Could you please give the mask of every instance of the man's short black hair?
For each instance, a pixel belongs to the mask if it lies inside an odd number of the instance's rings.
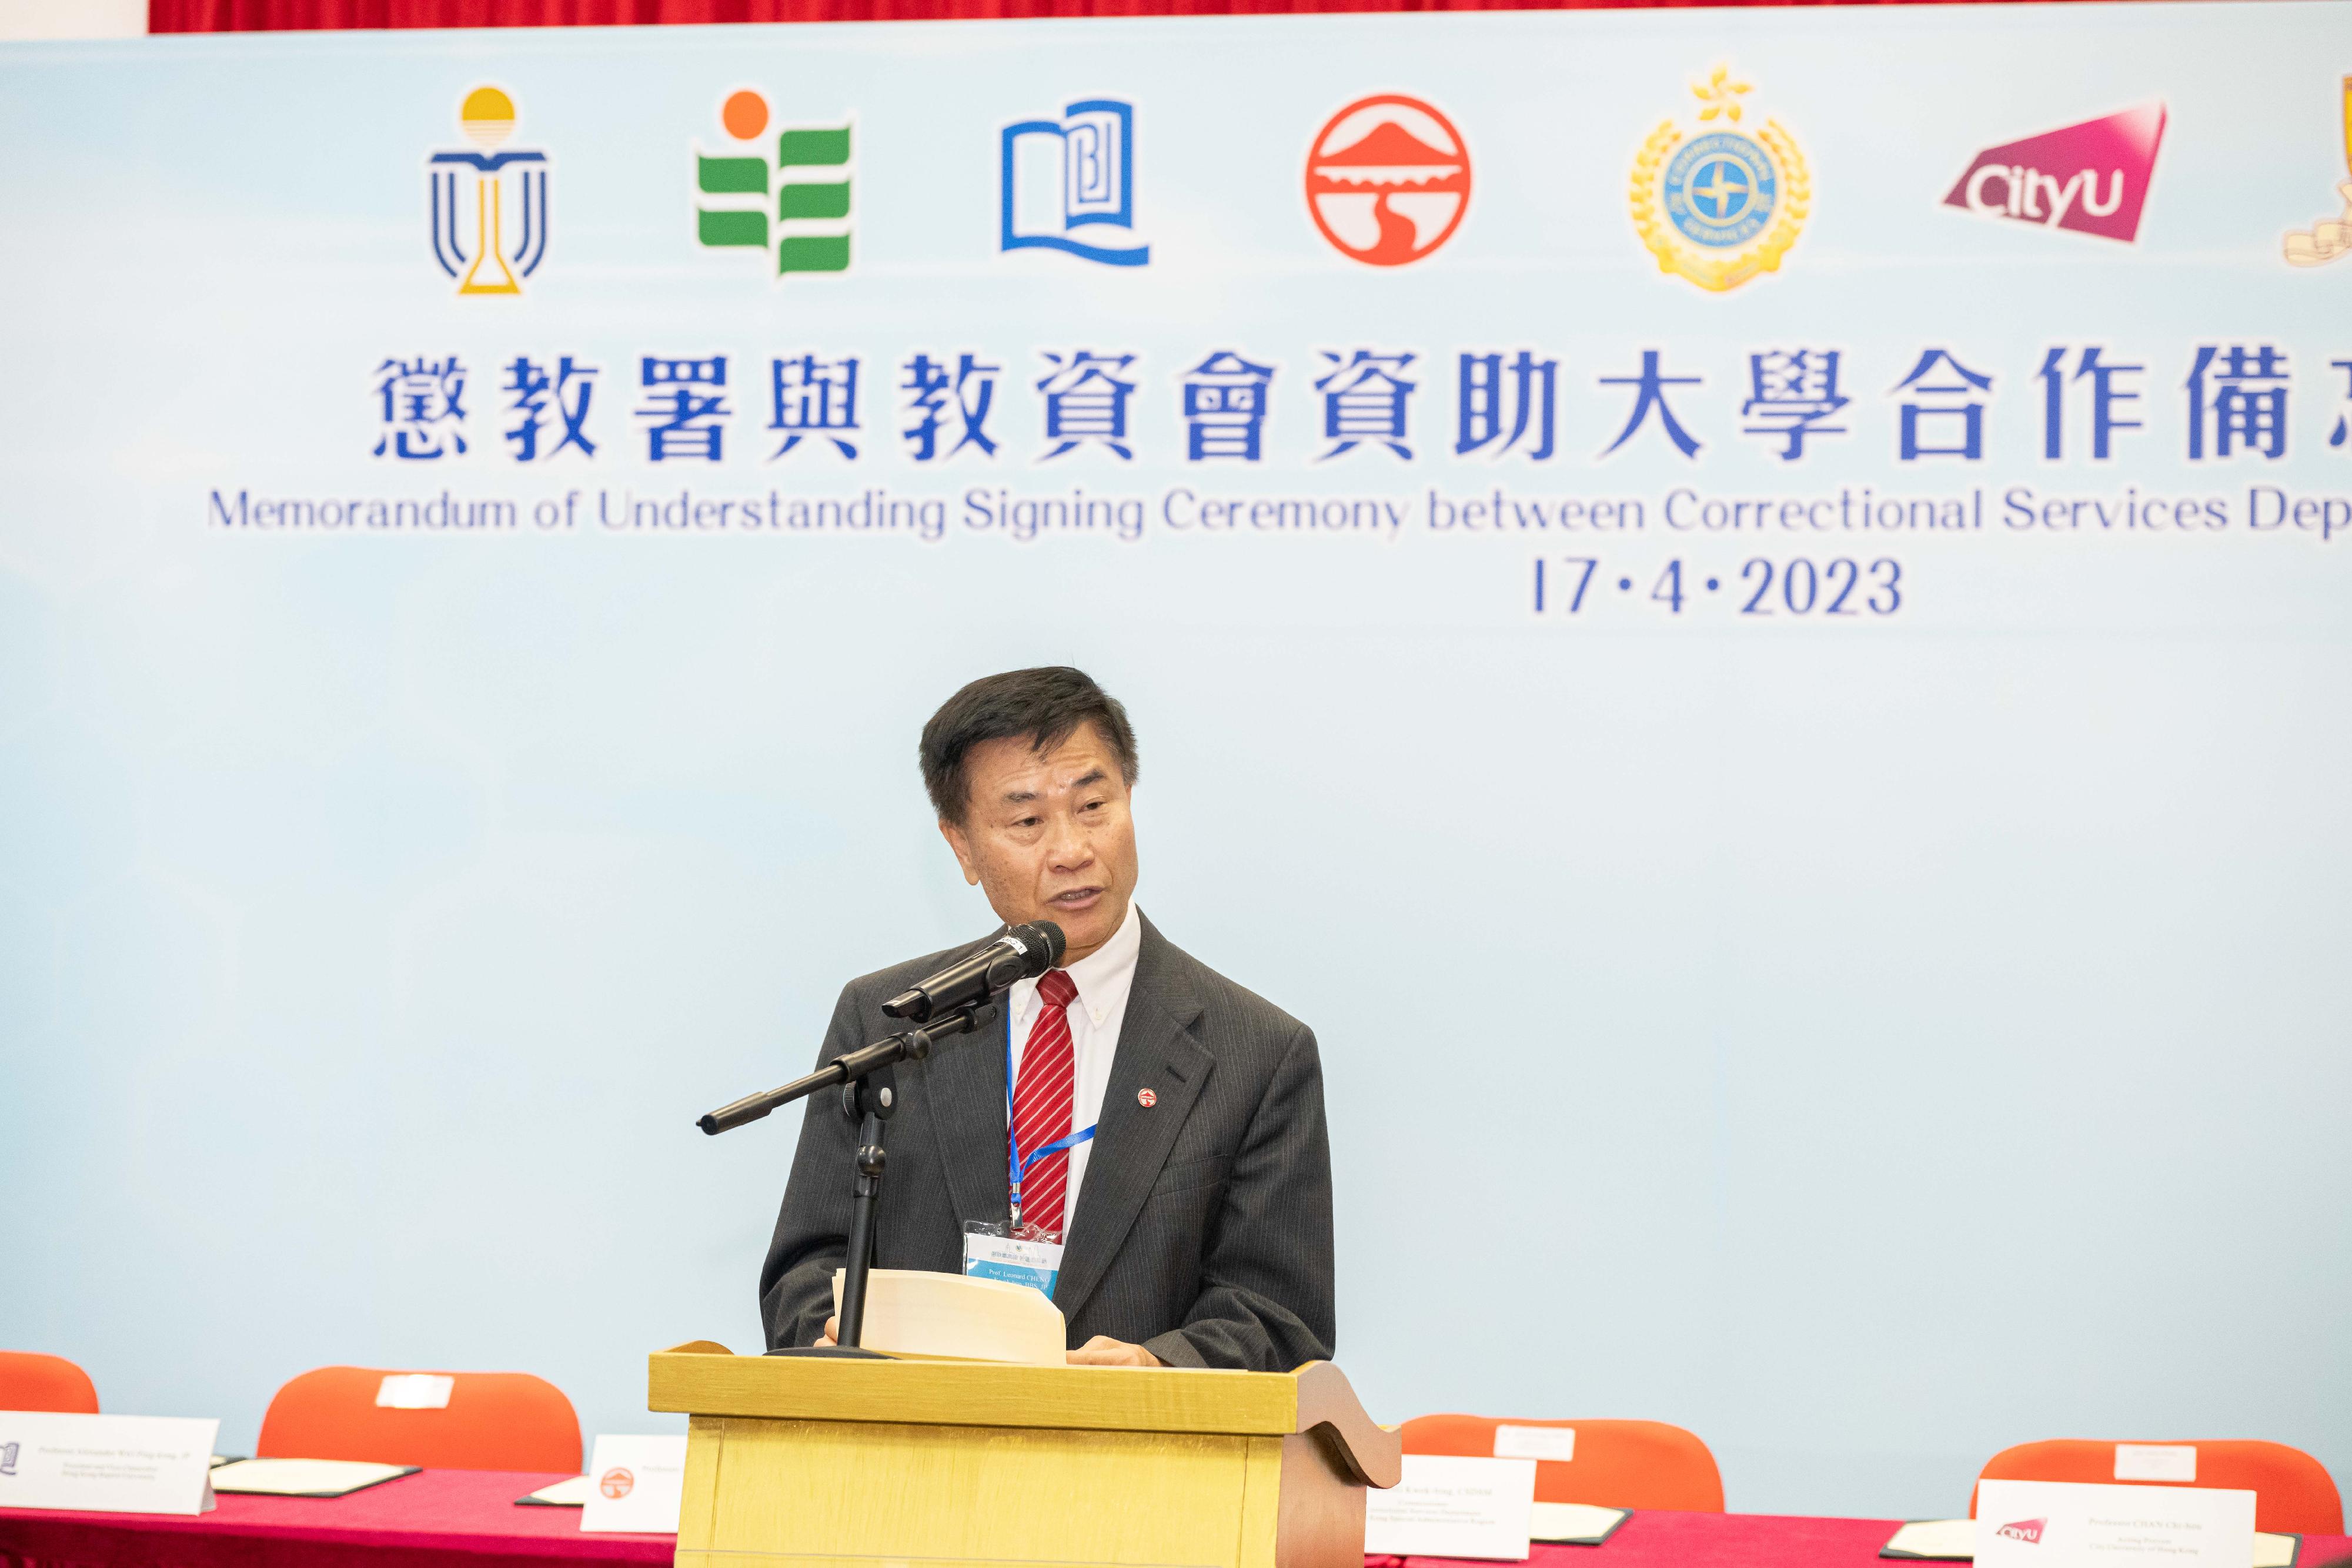
[[[1124,708],[1082,671],[1065,665],[1012,671],[972,681],[950,697],[923,727],[919,757],[926,788],[940,821],[961,824],[970,806],[966,759],[972,747],[997,739],[1024,737],[1041,753],[1063,742],[1082,725],[1092,722],[1114,753],[1125,782],[1131,787],[1138,776],[1137,744]]]

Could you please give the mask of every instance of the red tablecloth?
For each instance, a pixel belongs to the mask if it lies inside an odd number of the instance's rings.
[[[582,1534],[579,1509],[514,1506],[514,1500],[563,1477],[557,1475],[426,1469],[337,1500],[222,1495],[215,1512],[194,1517],[0,1510],[0,1559],[29,1560],[39,1568],[85,1563],[99,1568],[422,1568],[460,1558],[488,1568],[567,1568],[579,1563],[672,1563],[674,1535]]]
[[[563,1568],[588,1563],[671,1563],[675,1539],[667,1535],[582,1535],[578,1510],[513,1506],[513,1500],[561,1477],[496,1472],[426,1471],[335,1500],[223,1496],[215,1513],[196,1518],[0,1510],[0,1556],[47,1568],[86,1564],[98,1568],[419,1568],[457,1559],[473,1568]],[[1887,1568],[1875,1555],[1897,1527],[1897,1521],[1638,1511],[1599,1548],[1538,1545],[1528,1568]],[[2325,1568],[2352,1561],[2352,1538],[2305,1536],[2297,1568]],[[1496,1568],[1438,1559],[1411,1558],[1401,1568]],[[1400,1568],[1398,1558],[1371,1558],[1366,1568]]]

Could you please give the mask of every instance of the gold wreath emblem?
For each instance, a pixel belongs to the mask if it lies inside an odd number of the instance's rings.
[[[1763,235],[1750,246],[1727,256],[1709,256],[1679,237],[1663,213],[1659,192],[1664,168],[1684,135],[1670,120],[1664,122],[1646,139],[1634,164],[1630,187],[1631,212],[1636,231],[1664,273],[1679,275],[1709,291],[1727,291],[1764,272],[1777,271],[1784,255],[1798,238],[1810,210],[1811,186],[1807,166],[1792,138],[1776,121],[1767,120],[1758,136],[1780,169],[1782,179],[1779,211]]]

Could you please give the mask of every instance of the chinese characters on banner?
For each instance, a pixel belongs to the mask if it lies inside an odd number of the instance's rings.
[[[1802,463],[1826,443],[1854,439],[1865,417],[1885,427],[1898,463],[1983,462],[1992,454],[1988,414],[2006,385],[2037,431],[2032,454],[2053,462],[2080,453],[2103,463],[2150,436],[2147,407],[2160,397],[2147,354],[2087,342],[2052,346],[2030,375],[1973,365],[1948,346],[1925,346],[1866,414],[1851,382],[1852,354],[1824,346],[1759,348],[1729,376],[1643,349],[1635,363],[1591,378],[1623,400],[1622,419],[1596,458],[1648,439],[1696,464],[1710,444],[1737,433],[1786,464]],[[761,359],[640,357],[634,434],[647,463],[727,463],[738,414],[776,438],[760,459],[783,459],[813,440],[854,463],[873,425],[916,465],[1000,458],[1006,361],[969,351],[912,352],[882,380],[889,405],[877,410],[864,356],[803,351]],[[1269,456],[1266,425],[1285,376],[1276,362],[1220,347],[1178,373],[1175,417],[1140,429],[1134,403],[1146,384],[1138,351],[1045,350],[1033,384],[1045,441],[1032,461],[1045,464],[1087,448],[1130,462],[1153,441],[1187,462],[1264,463]],[[1424,390],[1420,352],[1370,347],[1319,350],[1294,392],[1315,440],[1286,455],[1317,464],[1370,452],[1416,462],[1417,423],[1442,416],[1414,401]],[[2192,345],[2176,395],[2183,457],[2192,464],[2251,455],[2276,462],[2288,456],[2292,426],[2290,353],[2277,343],[2215,341]],[[1559,416],[1564,360],[1523,347],[1454,352],[1447,442],[1453,454],[1549,463],[1570,452]],[[496,433],[513,462],[593,461],[612,435],[591,431],[604,370],[570,354],[518,355],[499,369]],[[474,452],[467,362],[453,354],[387,357],[375,367],[373,394],[380,426],[373,455],[395,463],[443,463]],[[2331,360],[2345,396],[2319,413],[2308,437],[2340,449],[2352,427],[2352,359]],[[754,369],[751,402],[740,395],[745,365]]]

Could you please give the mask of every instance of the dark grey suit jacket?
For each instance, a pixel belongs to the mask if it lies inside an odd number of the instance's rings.
[[[1286,1371],[1334,1354],[1334,1260],[1328,1150],[1318,1046],[1309,1029],[1171,945],[1146,918],[1134,979],[1055,1296],[1075,1348],[1097,1333],[1144,1345],[1169,1364]],[[1005,1029],[1002,1017],[992,1028],[942,1041],[928,1061],[898,1068],[898,1106],[887,1129],[887,1167],[877,1215],[877,1267],[960,1272],[964,1220],[1003,1222],[1008,1212]],[[845,1260],[856,1135],[834,1092],[811,1097],[760,1291],[770,1347],[811,1344],[832,1311],[831,1275]],[[818,1064],[906,1027],[880,1014],[880,1002],[971,948],[959,948],[907,962],[849,983],[837,1005]],[[1157,1096],[1149,1109],[1137,1097],[1147,1087]]]

